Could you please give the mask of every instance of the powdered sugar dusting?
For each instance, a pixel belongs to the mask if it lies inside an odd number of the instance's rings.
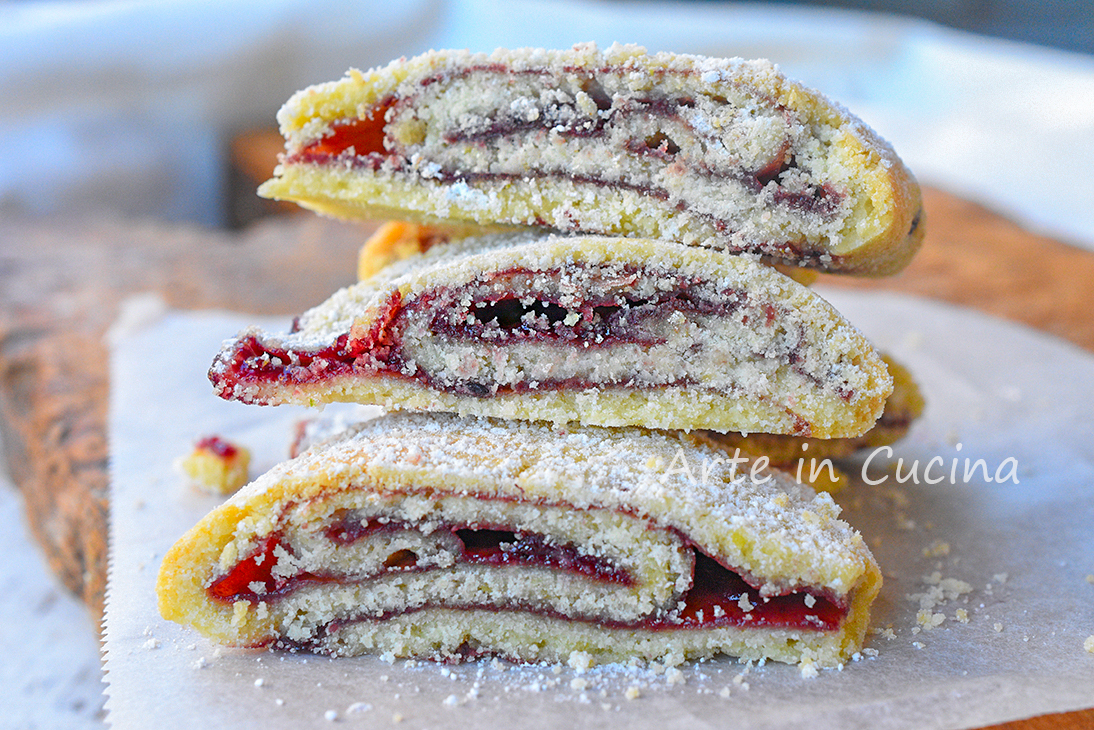
[[[577,509],[623,510],[681,530],[704,549],[772,583],[782,585],[820,585],[842,595],[859,581],[870,558],[860,536],[837,516],[840,510],[826,493],[817,493],[777,473],[763,482],[746,472],[732,474],[724,465],[725,452],[706,445],[697,436],[635,429],[557,428],[541,424],[508,422],[430,414],[395,413],[367,422],[346,437],[273,469],[231,501],[240,506],[275,488],[284,498],[303,499],[314,491],[320,474],[322,487],[363,479],[379,490],[417,483],[432,489],[528,500],[563,501]],[[705,479],[671,468],[681,452],[694,464],[711,464]]]

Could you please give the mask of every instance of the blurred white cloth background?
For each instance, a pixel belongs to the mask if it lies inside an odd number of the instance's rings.
[[[217,225],[220,221],[223,158],[230,135],[246,127],[272,123],[277,108],[294,90],[313,82],[341,76],[349,65],[376,65],[403,54],[423,50],[437,34],[444,0],[400,0],[396,2],[329,0],[167,0],[155,2],[93,0],[89,2],[25,2],[0,4],[0,210],[59,215],[106,208],[130,215]]]
[[[527,0],[407,0],[397,3],[374,0],[263,0],[170,0],[159,2],[60,2],[0,5],[0,210],[55,214],[101,208],[131,215],[219,224],[224,147],[231,134],[245,127],[272,123],[276,110],[292,91],[310,83],[337,78],[350,66],[365,68],[431,48],[466,47],[478,50],[527,45],[565,47],[581,41],[640,43],[650,49],[773,59],[790,76],[815,87],[850,108],[891,141],[922,181],[989,204],[1036,229],[1094,249],[1094,74],[1094,57],[979,37],[904,18],[796,6],[723,3]]]

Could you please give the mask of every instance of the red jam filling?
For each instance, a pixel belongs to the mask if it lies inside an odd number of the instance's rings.
[[[252,552],[225,575],[215,580],[206,590],[212,598],[227,601],[246,599],[252,600],[259,594],[254,589],[255,583],[263,585],[262,594],[273,593],[280,589],[283,583],[273,577],[272,570],[278,561],[274,551],[280,544],[280,535],[274,534],[265,538]]]
[[[238,450],[236,446],[218,436],[213,435],[202,438],[195,445],[196,450],[206,451],[224,459],[230,459],[234,457],[238,454]]]
[[[599,622],[608,626],[661,630],[726,626],[757,626],[825,630],[837,629],[845,613],[845,609],[829,598],[805,593],[792,593],[764,598],[739,575],[695,549],[695,565],[692,586],[682,598],[683,606],[675,616],[647,619],[637,623]],[[541,535],[516,533],[508,530],[446,527],[462,544],[460,561],[476,564],[540,567],[574,573],[597,580],[632,586],[635,579],[625,571],[600,558],[580,554],[573,546],[552,544]],[[337,577],[304,573],[285,578],[275,577],[272,572],[277,562],[275,551],[283,543],[280,534],[272,534],[264,540],[229,572],[212,583],[207,590],[212,599],[227,602],[241,600],[258,601],[275,599],[287,595],[306,582],[347,582]],[[327,534],[336,544],[345,545],[374,532],[405,529],[405,524],[372,519],[362,523],[343,522],[328,529]],[[417,569],[417,557],[411,550],[400,550],[391,555],[377,576],[394,571]],[[506,610],[498,605],[455,607],[469,609]],[[535,614],[552,615],[550,611],[531,609]]]
[[[555,389],[582,389],[614,385],[575,378],[560,378],[500,385],[491,382],[443,379],[419,366],[408,375],[401,346],[404,321],[416,312],[434,310],[429,330],[452,341],[481,341],[485,346],[500,347],[516,341],[543,342],[594,349],[630,343],[649,346],[661,343],[642,326],[652,317],[664,317],[667,310],[703,314],[726,315],[748,306],[757,311],[741,315],[746,326],[751,317],[762,317],[769,327],[779,315],[775,303],[754,304],[746,291],[729,290],[713,295],[703,291],[690,280],[678,279],[662,293],[648,300],[634,300],[622,295],[593,296],[569,307],[580,315],[576,323],[566,324],[567,310],[547,296],[528,304],[507,293],[467,306],[461,303],[465,289],[437,289],[405,303],[398,292],[393,293],[369,329],[356,329],[338,336],[331,344],[313,349],[291,349],[272,345],[251,334],[237,340],[233,348],[218,355],[208,375],[221,398],[250,400],[237,394],[240,386],[280,383],[290,387],[324,383],[338,378],[382,374],[391,377],[413,379],[434,390],[475,397]],[[854,391],[837,382],[825,383],[806,369],[798,345],[791,345],[787,365],[822,387],[830,387],[845,401],[854,397]],[[487,282],[511,276],[516,280],[530,272],[515,270],[494,273]],[[683,376],[661,386],[689,386],[695,383]],[[795,434],[809,435],[808,423],[803,420]],[[806,334],[799,328],[798,342],[805,342]],[[636,270],[623,275],[636,277],[642,274]],[[451,312],[462,312],[453,324]],[[251,396],[250,402],[270,402]],[[638,383],[626,387],[642,388]]]
[[[800,593],[792,593],[764,598],[739,575],[696,549],[696,557],[693,586],[684,597],[685,606],[676,620],[653,620],[644,622],[646,627],[652,629],[695,628],[726,625],[745,625],[832,630],[837,629],[845,613],[835,602],[826,597]],[[811,598],[813,606],[806,605]]]
[[[552,544],[541,535],[517,533],[512,531],[463,527],[447,527],[462,543],[460,560],[465,563],[501,566],[541,567],[578,574],[595,580],[628,586],[633,584],[633,577],[627,572],[598,557],[579,553],[573,546]],[[277,534],[268,537],[230,571],[213,582],[207,589],[212,597],[225,601],[244,600],[256,601],[289,594],[302,583],[321,581],[340,582],[337,577],[306,573],[285,577],[275,577],[272,572],[277,560],[274,550],[279,547],[288,552]],[[347,545],[372,533],[407,529],[403,523],[371,519],[362,524],[339,523],[327,529],[327,537],[337,545]],[[390,556],[375,577],[394,570],[417,570],[417,557],[411,550],[400,550]]]
[[[373,108],[369,114],[362,118],[344,120],[334,123],[327,135],[305,147],[301,154],[310,157],[337,157],[344,154],[352,148],[355,156],[366,157],[373,155],[386,155],[384,127],[386,123],[385,117],[388,111],[394,104],[394,99],[390,98]]]
[[[464,545],[462,560],[471,563],[499,566],[506,565],[543,567],[577,574],[600,581],[624,585],[634,585],[633,577],[627,572],[598,557],[580,553],[571,546],[561,546],[548,542],[543,536],[534,534],[520,534],[504,530],[462,529],[454,531]]]
[[[581,316],[576,323],[566,324],[567,310],[547,295],[527,305],[512,295],[504,294],[467,306],[461,303],[465,289],[437,289],[404,303],[398,292],[393,294],[369,329],[343,333],[327,346],[304,350],[273,346],[252,335],[241,337],[230,351],[219,354],[208,375],[221,398],[236,399],[237,385],[276,383],[297,386],[360,374],[365,376],[378,373],[414,379],[435,390],[479,397],[533,390],[532,384],[522,382],[501,386],[491,383],[443,380],[420,367],[406,374],[400,334],[407,318],[417,312],[434,310],[430,324],[432,333],[454,341],[481,341],[488,346],[502,346],[515,341],[535,341],[598,348],[630,343],[649,346],[661,343],[642,326],[650,319],[667,315],[665,310],[704,314],[725,315],[751,305],[747,291],[729,290],[713,295],[702,291],[691,280],[679,279],[660,294],[647,300],[634,300],[622,295],[591,296],[583,302],[569,306]],[[534,389],[549,389],[601,387],[612,384],[570,378],[537,380]],[[744,314],[745,325],[750,316],[761,316],[770,324],[778,315],[775,305],[768,303],[755,315]],[[801,356],[791,351],[789,364],[804,376],[814,377],[801,367]],[[493,273],[489,281],[532,273],[516,270]],[[663,385],[691,385],[691,380],[683,379]],[[465,313],[453,322],[452,311]],[[636,270],[623,275],[637,277],[642,273]],[[847,400],[854,394],[840,392]]]
[[[549,542],[544,536],[531,533],[519,533],[490,526],[452,526],[442,527],[456,536],[461,544],[461,561],[472,564],[534,566],[550,568],[579,574],[592,579],[624,585],[633,585],[633,578],[627,571],[620,569],[603,559],[579,553],[572,545],[560,545]],[[368,535],[378,532],[413,529],[408,524],[398,521],[383,521],[373,518],[363,522],[359,520],[342,520],[327,529],[326,536],[337,545],[347,545]],[[399,561],[405,563],[400,567],[414,567],[414,563],[406,563],[410,556],[403,556]]]
[[[630,99],[624,106],[613,109],[612,99],[591,75],[584,84],[585,90],[594,100],[601,113],[591,119],[578,115],[571,121],[543,113],[535,121],[516,113],[498,115],[482,128],[470,130],[451,130],[443,135],[447,144],[484,143],[498,138],[539,132],[546,129],[565,137],[600,137],[615,118],[633,115],[682,122],[680,110],[695,106],[695,99],[688,97]],[[312,164],[325,164],[353,149],[352,163],[376,169],[386,160],[399,163],[398,144],[386,138],[385,119],[387,113],[395,104],[413,104],[414,96],[384,98],[366,117],[333,122],[327,135],[289,156],[288,161]],[[770,183],[778,184],[781,174],[794,165],[788,137],[771,160],[754,170],[719,171],[704,169],[704,174],[719,174],[738,181],[757,194]],[[774,203],[825,217],[833,215],[844,195],[825,183],[812,191],[792,192],[776,188]],[[673,163],[679,147],[671,138],[660,132],[643,139],[629,139],[624,144],[624,149],[632,154],[657,158],[666,164]],[[470,172],[458,170],[441,170],[435,179],[447,183],[461,181],[473,184],[478,181],[561,176],[558,172],[526,170],[519,174]],[[648,185],[634,185],[621,181],[566,175],[574,182],[612,188],[625,188],[646,196],[666,200],[670,197],[667,190]],[[457,74],[438,75],[421,81],[423,88],[451,77],[464,77],[477,73],[500,75],[543,74],[539,69],[515,71],[492,64],[461,69]],[[819,256],[820,252],[807,251],[799,244],[787,242],[782,244],[787,254],[805,258]],[[727,221],[711,218],[712,224],[721,232],[732,228]],[[613,73],[617,70],[608,68],[602,73]],[[768,102],[778,105],[776,100],[768,98]]]

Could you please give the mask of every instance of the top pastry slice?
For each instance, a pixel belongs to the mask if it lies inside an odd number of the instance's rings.
[[[872,345],[821,297],[773,269],[750,259],[664,241],[524,232],[465,238],[395,262],[301,316],[289,334],[247,330],[224,345],[209,374],[220,397],[258,404],[316,404],[342,400],[395,408],[593,425],[783,433],[826,438],[859,435],[875,424],[893,381]]]
[[[590,44],[567,50],[499,50],[487,55],[456,51],[433,52],[299,91],[277,115],[287,146],[274,176],[259,191],[262,196],[293,201],[319,212],[345,218],[389,218],[487,226],[540,226],[565,231],[666,239],[830,271],[875,275],[894,273],[908,262],[922,241],[920,190],[889,145],[859,120],[816,93],[784,78],[771,64],[663,53],[649,54],[639,47],[614,45],[602,52]]]

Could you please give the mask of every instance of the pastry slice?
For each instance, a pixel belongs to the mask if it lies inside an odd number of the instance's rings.
[[[543,226],[565,231],[666,239],[831,271],[878,275],[896,272],[908,262],[923,238],[921,198],[917,183],[890,147],[859,120],[816,93],[784,78],[770,63],[647,52],[638,47],[614,45],[602,52],[590,43],[567,50],[499,50],[489,55],[440,50],[365,72],[351,70],[342,80],[310,87],[294,95],[277,114],[287,146],[274,175],[258,192],[265,197],[293,201],[319,212],[345,218],[394,219],[493,226]]]
[[[525,662],[566,661],[575,654],[597,662],[657,660],[673,663],[722,653],[752,659],[837,665],[860,648],[882,576],[861,536],[840,519],[832,499],[777,475],[754,473],[747,461],[732,466],[698,436],[633,429],[580,428],[565,430],[544,425],[442,415],[395,413],[371,420],[272,469],[204,518],[165,555],[157,585],[161,614],[224,644],[336,655],[378,653],[452,660],[491,654]]]
[[[369,279],[338,292],[326,302],[298,318],[293,332],[278,334],[249,329],[227,343],[210,368],[210,378],[220,397],[256,404],[316,404],[341,400],[404,409],[600,425],[781,433],[827,438],[862,434],[874,424],[891,389],[891,377],[869,342],[820,297],[771,268],[748,259],[662,241],[523,233],[461,239],[389,265]]]
[[[359,280],[367,280],[392,263],[424,252],[433,246],[447,243],[452,237],[450,233],[444,229],[433,226],[396,221],[387,221],[378,227],[376,231],[366,239],[359,252],[357,274]]]

